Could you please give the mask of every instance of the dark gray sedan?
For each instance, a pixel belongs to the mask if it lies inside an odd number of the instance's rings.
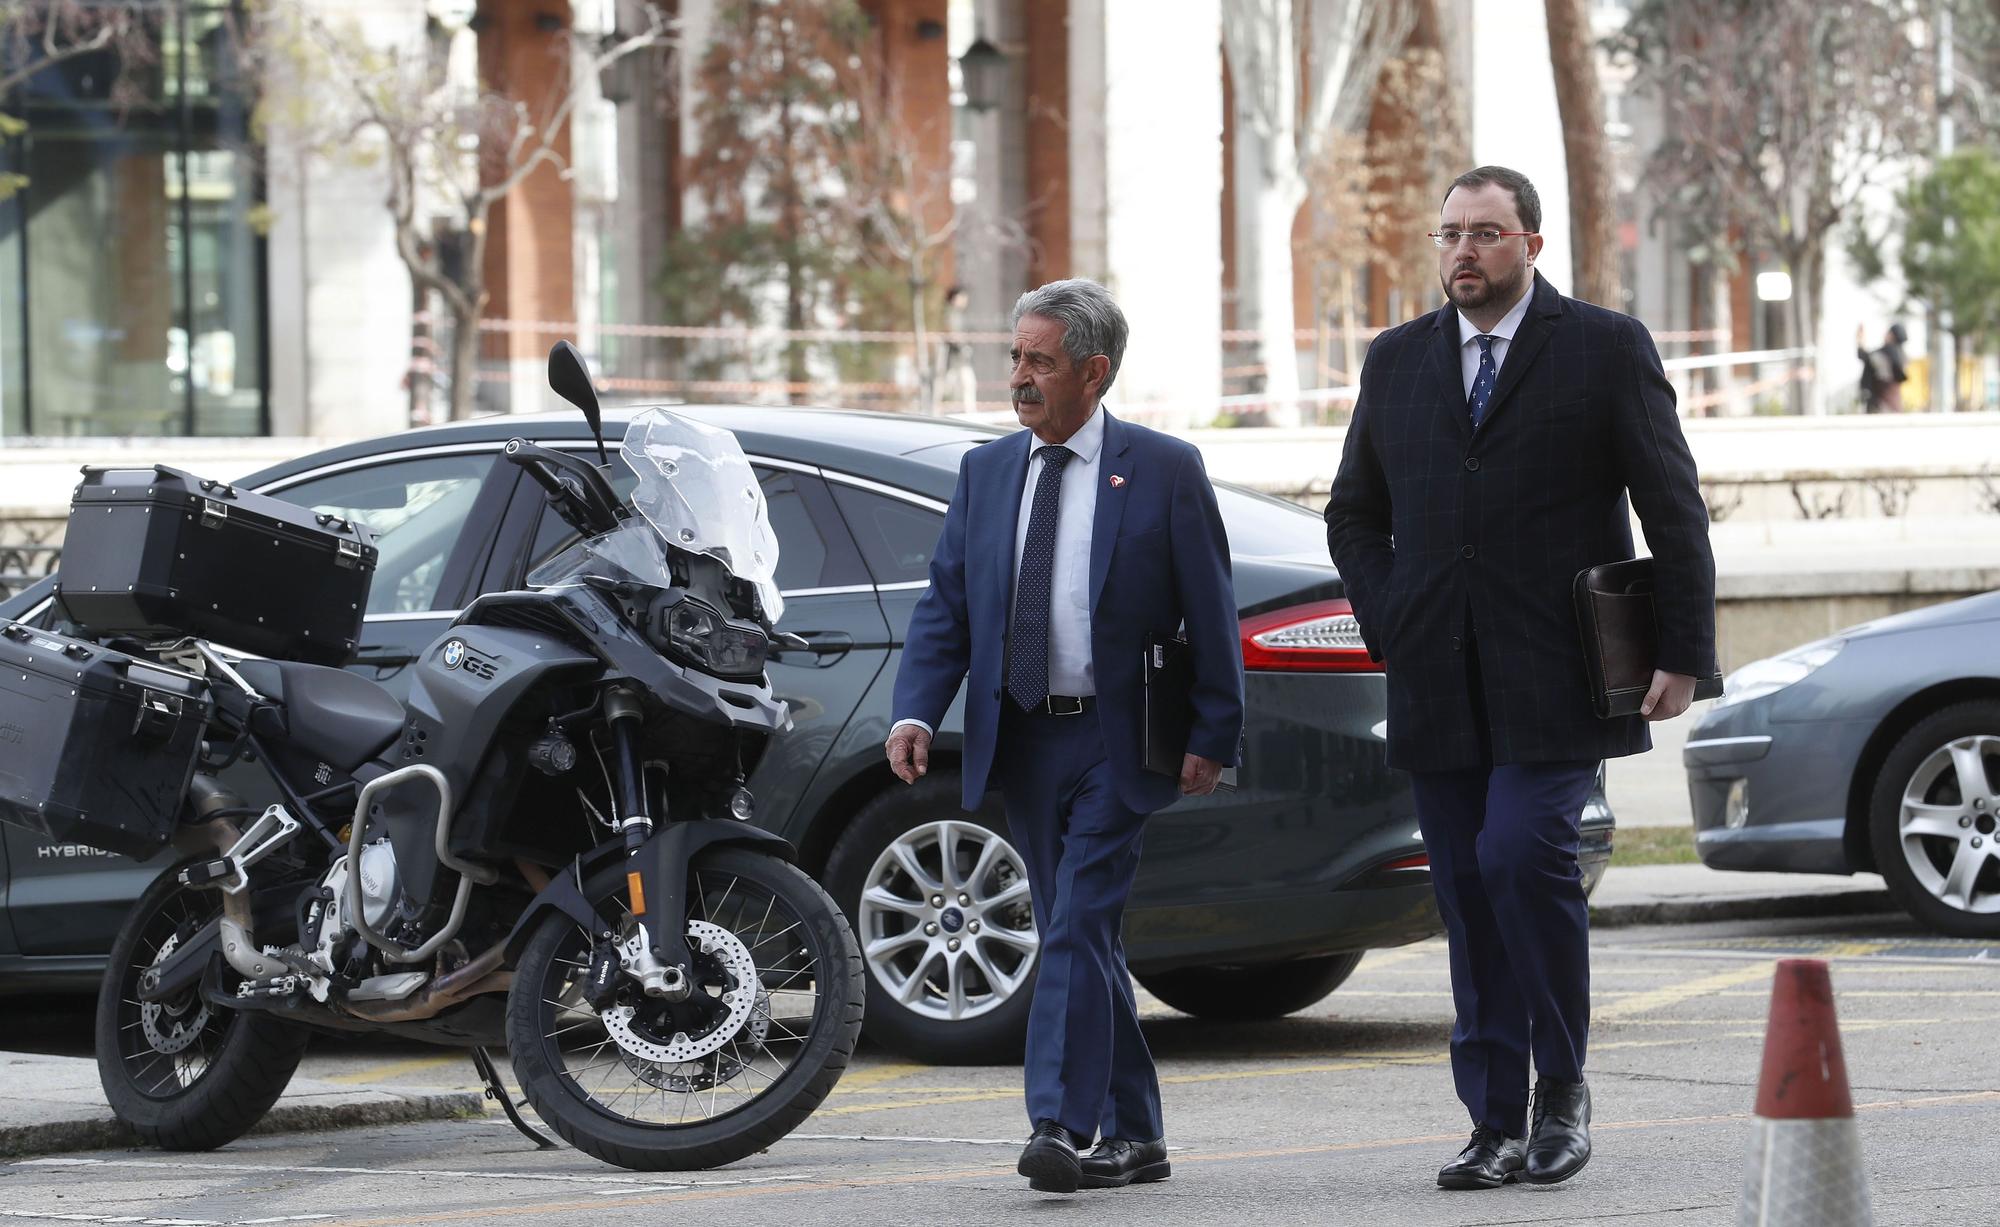
[[[810,643],[775,660],[770,679],[794,712],[795,731],[776,740],[750,778],[762,822],[795,842],[805,865],[850,912],[869,967],[867,1028],[877,1040],[927,1060],[988,1060],[1019,1046],[1037,950],[1025,879],[997,803],[963,814],[953,762],[962,742],[962,712],[955,707],[940,730],[929,775],[915,787],[895,781],[882,754],[904,626],[921,592],[961,455],[998,432],[939,419],[807,409],[676,407],[736,433],[762,481],[782,550],[778,578],[787,603],[781,627]],[[1417,941],[1440,931],[1406,777],[1384,766],[1384,676],[1369,661],[1327,556],[1318,515],[1226,484],[1217,489],[1231,544],[1247,676],[1247,755],[1236,790],[1176,805],[1152,820],[1127,925],[1128,960],[1142,983],[1174,1007],[1209,1016],[1269,1017],[1300,1009],[1333,991],[1368,949]],[[406,669],[476,594],[519,586],[528,570],[566,545],[568,531],[514,466],[494,463],[504,442],[517,433],[554,447],[585,449],[585,426],[571,415],[492,419],[409,433],[323,451],[251,476],[243,484],[372,525],[381,551],[363,644],[351,667],[396,690]],[[0,827],[0,987],[95,977],[121,911],[158,869]],[[1609,857],[1611,820],[1600,793],[1586,813],[1585,874],[1593,885]],[[952,941],[912,923],[933,898],[948,895],[966,916],[968,935]],[[47,582],[0,606],[0,616],[48,619]]]
[[[1684,750],[1700,858],[1712,868],[1826,873],[1880,872],[1897,900],[1924,924],[1955,936],[2000,938],[2000,591],[1880,619],[1741,668],[1728,677],[1724,694],[1693,728]]]

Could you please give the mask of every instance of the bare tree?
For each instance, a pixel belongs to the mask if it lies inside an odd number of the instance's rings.
[[[938,363],[931,343],[929,317],[939,290],[940,274],[955,240],[968,235],[983,243],[1017,250],[1026,246],[1026,231],[1015,219],[994,217],[953,196],[950,164],[944,157],[942,135],[914,118],[903,108],[899,91],[877,87],[887,74],[865,73],[853,82],[857,122],[843,132],[837,163],[843,189],[830,201],[835,217],[852,226],[859,236],[858,258],[887,272],[907,291],[906,315],[913,334],[913,367],[918,384],[917,409],[925,414],[936,412]]]
[[[1777,258],[1790,271],[1792,288],[1787,315],[1789,345],[1812,346],[1817,336],[1826,247],[1870,187],[1886,181],[1929,145],[1931,57],[1912,40],[1925,6],[1917,0],[1644,0],[1631,14],[1619,45],[1636,66],[1636,86],[1659,100],[1665,136],[1648,161],[1647,179],[1689,233],[1689,243]],[[1815,404],[1808,380],[1793,384],[1795,412]]]
[[[1361,355],[1358,334],[1360,276],[1398,288],[1409,302],[1437,292],[1434,253],[1423,227],[1411,221],[1434,213],[1450,179],[1465,165],[1467,140],[1454,107],[1438,105],[1453,89],[1443,54],[1436,48],[1414,47],[1384,64],[1375,93],[1374,115],[1367,132],[1332,133],[1308,171],[1311,225],[1299,250],[1321,273],[1318,312],[1323,319],[1328,297],[1342,327],[1341,374],[1346,383],[1358,378]]]
[[[637,29],[607,43],[572,32],[554,87],[539,106],[463,80],[446,69],[440,43],[427,38],[401,46],[376,44],[353,22],[323,18],[295,2],[267,6],[255,17],[247,46],[270,86],[259,121],[285,127],[320,159],[377,158],[386,172],[385,204],[393,221],[396,249],[419,292],[437,297],[452,324],[449,363],[450,418],[471,416],[481,316],[488,302],[485,265],[489,213],[499,203],[544,165],[566,173],[562,138],[574,110],[604,69],[626,56],[669,45],[671,20],[657,4],[642,3]],[[459,251],[435,241],[441,226],[460,236]]]
[[[1255,306],[1266,395],[1276,405],[1273,421],[1287,425],[1298,421],[1298,379],[1291,233],[1307,192],[1308,176],[1332,133],[1350,131],[1366,119],[1376,79],[1385,61],[1401,50],[1416,22],[1416,0],[1235,0],[1223,8],[1223,33],[1240,124],[1256,137],[1261,152],[1255,210],[1258,235],[1256,259],[1243,271],[1249,284],[1245,298]]]
[[[1622,305],[1615,192],[1611,152],[1605,125],[1605,112],[1587,0],[1545,0],[1546,22],[1566,160],[1572,248],[1572,274],[1576,295],[1594,303],[1616,309]]]
[[[7,0],[0,4],[0,99],[9,98],[40,74],[66,62],[101,53],[111,58],[108,97],[121,110],[145,99],[134,79],[134,71],[159,59],[140,0]],[[27,176],[14,172],[0,172],[0,201],[8,200],[29,184]],[[27,130],[22,116],[0,114],[0,138],[14,138]]]

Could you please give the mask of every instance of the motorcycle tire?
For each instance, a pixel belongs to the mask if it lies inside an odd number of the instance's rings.
[[[116,1117],[156,1147],[178,1151],[213,1150],[243,1135],[259,1121],[284,1091],[310,1043],[308,1031],[266,1014],[224,1009],[203,999],[198,984],[163,1002],[141,1003],[137,984],[142,973],[222,913],[221,892],[182,886],[177,865],[161,875],[143,892],[117,933],[99,993],[94,1023],[98,1070],[106,1098]]]
[[[508,1045],[516,1078],[539,1117],[573,1146],[609,1164],[640,1171],[707,1169],[765,1150],[798,1126],[824,1101],[851,1059],[863,1015],[860,951],[842,913],[816,882],[787,861],[746,849],[721,846],[697,858],[688,895],[689,945],[695,956],[695,995],[680,1003],[647,996],[631,975],[617,975],[615,1003],[596,1010],[583,996],[595,938],[564,913],[551,914],[532,932],[518,963],[508,1005]],[[633,932],[623,863],[595,874],[584,893],[603,914],[621,917],[620,941]],[[753,980],[757,989],[746,1002],[742,990]]]

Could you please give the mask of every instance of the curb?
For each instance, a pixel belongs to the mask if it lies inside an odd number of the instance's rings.
[[[1721,921],[1826,917],[1901,912],[1886,890],[1844,890],[1825,893],[1763,896],[1660,899],[1590,906],[1589,923],[1594,928],[1612,928],[1644,925],[1687,924]]]
[[[371,1126],[484,1116],[484,1097],[479,1091],[408,1094],[381,1092],[392,1097],[383,1101],[335,1104],[278,1103],[248,1132],[248,1136],[326,1131]],[[0,1128],[0,1160],[83,1150],[142,1147],[150,1144],[123,1123],[109,1118],[60,1121]]]

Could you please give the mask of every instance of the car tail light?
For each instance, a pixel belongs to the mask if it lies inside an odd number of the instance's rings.
[[[1301,605],[1244,618],[1240,624],[1245,670],[1359,673],[1381,671],[1381,665],[1371,659],[1363,642],[1350,603],[1343,598]]]
[[[1378,867],[1381,871],[1387,871],[1417,869],[1429,869],[1429,859],[1427,854],[1420,853],[1392,860]]]

